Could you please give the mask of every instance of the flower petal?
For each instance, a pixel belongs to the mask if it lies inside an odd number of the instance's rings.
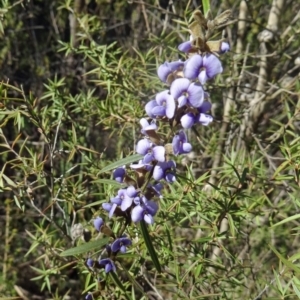
[[[122,183],[125,175],[126,174],[125,167],[121,167],[116,169],[115,169],[113,173],[113,176],[114,180],[118,181],[116,182]]]
[[[187,102],[187,97],[184,95],[180,96],[177,100],[178,102],[178,106],[179,108],[182,107],[187,104],[188,100]]]
[[[133,199],[129,197],[125,197],[127,198],[124,198],[121,204],[121,206],[120,206],[122,211],[124,211],[128,209],[132,204],[133,203]]]
[[[144,217],[144,221],[148,224],[153,224],[154,222],[154,218],[149,214],[145,214]]]
[[[204,101],[201,106],[201,107],[198,108],[199,113],[205,113],[211,109],[212,105],[210,102],[206,101]]]
[[[195,121],[195,118],[193,114],[192,113],[188,113],[183,116],[182,115],[180,122],[181,120],[181,123],[182,127],[186,129],[190,128],[194,125]]]
[[[163,63],[165,64],[160,65],[157,72],[158,76],[159,77],[161,81],[166,82],[169,74],[177,70],[181,67],[182,67],[184,63],[183,62],[179,60],[180,61],[168,62]]]
[[[152,114],[156,117],[164,117],[166,114],[166,110],[165,106],[157,106],[152,109]]]
[[[202,69],[203,60],[202,56],[201,56],[197,54],[195,55],[194,55],[189,59],[186,62],[184,68],[184,76],[189,79],[194,79],[198,77],[201,67]]]
[[[165,101],[166,103],[167,98],[169,95],[169,90],[165,90],[156,94],[156,98],[155,99],[158,105],[164,105]]]
[[[189,52],[192,48],[191,41],[187,41],[182,43],[178,46],[179,51],[185,52],[185,53]]]
[[[137,222],[141,221],[143,219],[144,209],[139,205],[137,206],[132,209],[131,216],[132,221],[136,223]]]
[[[191,105],[192,106],[196,108],[201,106],[204,100],[204,92],[202,86],[198,84],[194,83],[191,83],[188,89],[188,93],[189,95],[188,100]]]
[[[170,93],[173,97],[174,99],[178,99],[182,94],[182,93],[186,92],[190,84],[190,81],[186,78],[179,78],[174,81],[173,82],[170,88]]]
[[[180,144],[180,139],[179,135],[175,135],[173,138],[172,143],[173,151],[174,155],[178,155],[180,152],[180,150],[181,146],[180,148],[181,142]]]
[[[138,190],[136,190],[134,186],[133,187],[132,185],[128,187],[126,191],[126,192],[128,196],[133,198],[134,197],[138,194]]]
[[[168,76],[171,72],[171,71],[168,66],[166,62],[164,64],[160,65],[157,71],[157,74],[159,78],[162,82],[166,82]]]
[[[145,204],[145,209],[147,212],[149,214],[153,216],[157,213],[158,209],[158,204],[156,202],[152,201],[147,201]]]
[[[149,140],[147,139],[143,139],[141,140],[137,143],[136,150],[137,153],[142,155],[146,155],[151,147],[151,144]]]
[[[182,148],[184,153],[190,153],[192,150],[192,145],[189,143],[183,143]]]
[[[208,79],[208,77],[206,71],[207,70],[202,70],[199,74],[198,79],[201,84],[204,85]]]
[[[99,217],[98,216],[95,220],[94,218],[94,223],[93,221],[95,229],[100,232],[100,230],[102,226],[104,223],[103,219]]]
[[[120,248],[120,252],[122,253],[126,253],[126,249],[127,250],[125,245],[122,245]]]
[[[170,95],[169,94],[166,102],[166,114],[167,118],[172,119],[174,115],[176,107],[176,104],[174,98]]]
[[[102,206],[103,209],[108,212],[111,210],[112,204],[110,203],[103,203]]]
[[[118,205],[114,203],[114,205],[113,203],[109,213],[109,218],[111,218],[112,217],[117,206]]]
[[[210,79],[216,76],[217,74],[222,73],[223,70],[221,62],[215,55],[211,54],[204,55],[203,62],[204,67],[205,65],[207,77]]]
[[[230,46],[229,43],[225,42],[222,42],[221,45],[220,54],[223,54],[229,51],[230,50]]]
[[[153,153],[151,152],[152,153],[148,153],[144,156],[143,161],[144,164],[150,164],[154,159]]]
[[[94,263],[93,259],[89,258],[88,258],[86,262],[86,265],[91,268],[93,267]]]
[[[152,151],[153,151],[153,155],[156,160],[160,162],[164,162],[165,160],[165,147],[163,146],[155,146]]]
[[[145,110],[147,114],[150,118],[154,118],[155,117],[152,113],[152,109],[158,105],[156,101],[157,100],[150,100],[145,106]]]
[[[213,120],[212,116],[205,114],[200,113],[198,118],[197,123],[200,123],[205,126],[209,125]]]
[[[172,183],[176,181],[176,178],[174,174],[170,172],[171,173],[166,174],[165,179],[167,182]]]
[[[117,239],[112,243],[111,248],[111,250],[114,252],[116,252],[120,250],[121,244],[121,239]]]
[[[153,174],[154,175],[152,175],[154,179],[158,181],[159,180],[161,180],[164,176],[164,171],[160,164],[158,164],[154,167]]]

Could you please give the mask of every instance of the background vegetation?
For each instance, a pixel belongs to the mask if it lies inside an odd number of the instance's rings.
[[[178,44],[188,39],[187,26],[193,10],[202,6],[200,1],[189,1],[39,0],[1,0],[0,70],[1,74],[0,97],[0,231],[1,239],[0,299],[84,299],[86,292],[97,290],[97,279],[84,264],[88,253],[64,257],[61,252],[83,242],[74,238],[82,235],[74,233],[74,225],[80,223],[96,237],[91,221],[96,216],[103,216],[114,231],[118,226],[118,220],[109,220],[100,206],[116,193],[116,187],[104,180],[111,178],[110,172],[100,172],[105,166],[131,154],[140,135],[139,119],[144,116],[144,104],[165,87],[156,76],[156,69],[162,62],[185,57],[177,49]],[[188,133],[193,145],[193,155],[178,158],[178,181],[164,191],[156,221],[149,231],[163,270],[158,274],[151,261],[137,225],[127,231],[135,243],[118,264],[118,275],[123,289],[111,280],[98,299],[226,299],[300,299],[299,235],[300,109],[299,69],[300,65],[300,4],[297,0],[249,1],[210,1],[214,17],[226,9],[232,9],[233,21],[224,31],[232,50],[221,57],[224,73],[208,85],[213,107],[214,123],[208,127],[199,127]]]

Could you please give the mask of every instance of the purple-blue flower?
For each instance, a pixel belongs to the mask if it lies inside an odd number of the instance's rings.
[[[146,118],[142,118],[140,121],[141,127],[142,125],[141,133],[144,135],[148,136],[147,131],[156,131],[158,127],[157,128],[156,121],[155,119],[151,121],[151,123],[148,122]]]
[[[133,208],[131,215],[132,221],[136,223],[142,220],[149,224],[153,224],[154,223],[154,219],[153,216],[157,213],[158,207],[157,203],[156,203],[152,201],[148,201],[146,200],[145,202],[141,203]]]
[[[86,265],[91,268],[93,267],[94,263],[93,259],[89,258],[88,258],[86,262]]]
[[[126,173],[125,166],[121,167],[120,167],[114,170],[113,175],[114,180],[115,180],[120,183],[122,183],[124,179]]]
[[[189,105],[196,108],[201,106],[204,100],[204,93],[203,89],[201,85],[196,83],[191,83],[189,79],[185,78],[180,78],[173,81],[173,82],[170,88],[170,92],[174,99],[177,99],[178,103],[178,107],[181,107],[185,105]]]
[[[163,184],[159,182],[155,184],[148,184],[147,188],[148,186],[148,188],[153,190],[156,196],[160,197],[158,198],[163,198],[162,193],[161,195],[161,191],[163,188]]]
[[[154,146],[148,139],[144,138],[145,139],[140,140],[137,145],[136,148],[136,152],[139,154],[144,155],[144,157],[143,162],[147,164],[153,161],[154,160],[161,161],[159,162],[165,161],[165,148],[162,146]]]
[[[202,105],[198,108],[196,113],[194,112],[190,112],[182,116],[180,121],[183,128],[187,129],[192,127],[195,124],[199,123],[205,126],[206,126],[213,121],[213,118],[209,115],[204,112],[207,112],[211,107],[211,103],[207,101],[204,101]]]
[[[150,118],[153,118],[157,117],[152,113],[152,111],[156,106],[158,106],[158,104],[156,100],[154,99],[152,100],[150,100],[145,106],[145,110],[147,114]]]
[[[85,298],[85,300],[93,300],[93,297],[91,293],[88,293]]]
[[[141,160],[136,164],[131,164],[130,167],[132,169],[138,171],[142,170],[148,172],[150,172],[152,169],[152,165],[150,164],[145,163],[143,160]]]
[[[172,73],[179,70],[183,67],[184,64],[185,63],[180,60],[178,61],[170,62],[166,62],[163,64],[159,66],[157,73],[161,81],[166,82],[167,82],[168,76]]]
[[[105,211],[110,212],[111,209],[113,204],[111,203],[104,203],[103,202],[102,207]]]
[[[230,50],[230,46],[229,43],[225,42],[222,42],[221,45],[220,54],[223,54],[229,51]]]
[[[124,198],[121,204],[121,208],[123,212],[124,211],[129,208],[132,204],[133,203],[133,199],[138,195],[139,191],[134,188],[136,187],[132,186],[129,186],[126,190],[127,197]]]
[[[175,135],[172,142],[173,150],[174,155],[185,154],[191,152],[192,148],[192,146],[191,144],[187,142],[187,137],[184,131],[180,131],[177,135]]]
[[[111,271],[116,272],[116,267],[114,263],[111,259],[107,258],[99,260],[99,264],[100,266],[104,266],[106,274],[107,273],[109,273]]]
[[[93,224],[94,222],[94,226],[97,231],[100,232],[101,228],[104,223],[103,219],[99,217],[97,217],[96,219],[95,217]]]
[[[205,84],[208,79],[211,79],[217,75],[217,74],[222,73],[223,70],[221,62],[215,55],[211,54],[207,54],[203,56],[196,54],[197,55],[193,55],[190,59],[186,61],[184,69],[184,76],[187,78],[192,80],[197,78],[198,76],[198,79],[201,84]]]
[[[175,111],[176,106],[174,98],[170,95],[168,90],[166,90],[161,92],[156,95],[156,101],[158,105],[152,109],[152,114],[157,117],[163,117],[165,116],[170,119],[173,118]]]
[[[154,168],[153,173],[153,178],[158,181],[159,180],[164,179],[168,182],[171,183],[176,181],[175,171],[176,167],[176,165],[175,161],[171,160],[167,162],[158,163]]]
[[[113,252],[117,252],[120,251],[122,253],[126,253],[126,247],[130,246],[132,243],[132,242],[129,238],[125,237],[120,237],[122,238],[118,238],[112,243],[111,248],[111,249]]]
[[[118,190],[118,194],[117,196],[110,199],[111,203],[103,203],[102,205],[103,209],[109,212],[109,217],[110,219],[113,215],[117,207],[117,206],[121,206],[121,205],[124,200],[126,201],[129,197],[126,192],[128,190],[124,189],[120,189]]]
[[[188,53],[191,49],[192,51],[193,45],[192,47],[191,41],[187,41],[182,43],[178,46],[178,49],[183,52]]]

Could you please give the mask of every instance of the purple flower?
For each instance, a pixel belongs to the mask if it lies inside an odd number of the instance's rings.
[[[160,197],[158,198],[163,198],[162,193],[161,195],[161,191],[163,188],[163,184],[159,182],[160,183],[153,184],[155,185],[150,184],[147,186],[148,188],[153,190],[156,196]]]
[[[103,202],[102,207],[105,211],[110,212],[110,211],[112,207],[112,203],[104,203]]]
[[[161,161],[159,162],[165,161],[165,148],[162,146],[157,146],[153,147],[153,143],[152,143],[147,139],[146,138],[139,141],[136,147],[136,152],[139,154],[144,155],[144,157],[143,162],[147,164],[154,160]]]
[[[192,148],[192,146],[191,144],[187,142],[187,137],[184,131],[180,131],[178,135],[175,135],[172,142],[173,150],[174,155],[177,155],[191,152]]]
[[[230,46],[229,43],[225,42],[222,42],[221,45],[220,50],[220,54],[223,54],[229,51],[230,50]]]
[[[199,123],[205,126],[206,126],[213,121],[213,118],[209,115],[204,113],[211,109],[211,103],[207,101],[206,101],[197,109],[197,113],[190,112],[182,116],[180,121],[183,128],[187,129],[192,127],[195,124]]]
[[[168,90],[166,90],[161,92],[156,95],[156,101],[158,105],[152,109],[152,114],[156,116],[157,117],[162,117],[166,116],[170,119],[173,118],[175,111],[176,106],[174,98],[170,95]]]
[[[136,223],[142,220],[149,224],[153,224],[154,222],[153,216],[155,215],[158,209],[158,206],[155,202],[146,200],[145,202],[140,204],[133,208],[131,215],[132,221]]]
[[[131,245],[132,243],[132,242],[129,238],[125,237],[122,237],[117,239],[112,243],[111,248],[111,249],[113,252],[117,252],[120,251],[122,253],[126,253],[126,247]]]
[[[192,47],[191,41],[187,41],[182,43],[178,46],[178,49],[183,52],[188,53],[191,49],[192,51],[193,45]]]
[[[129,208],[132,204],[133,203],[133,199],[138,195],[139,191],[134,188],[136,187],[132,186],[129,186],[126,190],[127,197],[124,197],[122,203],[121,202],[121,207],[122,211],[124,211]]]
[[[103,209],[109,212],[109,217],[110,219],[113,215],[115,211],[117,206],[121,206],[121,205],[124,200],[126,201],[129,197],[126,192],[126,189],[120,189],[117,196],[110,199],[111,203],[103,203],[102,205]]]
[[[157,128],[156,121],[157,120],[153,120],[151,121],[153,122],[149,123],[146,118],[142,118],[140,121],[140,123],[142,127],[141,132],[142,134],[148,136],[147,131],[156,131],[158,127]]]
[[[107,258],[103,259],[102,258],[99,262],[100,267],[101,266],[104,266],[106,274],[107,273],[109,273],[111,271],[116,272],[116,267],[114,263],[111,259]]]
[[[93,300],[93,297],[91,293],[88,293],[85,298],[85,300]]]
[[[197,78],[198,76],[198,79],[201,84],[205,84],[208,79],[211,79],[223,71],[222,65],[220,61],[215,55],[211,54],[206,54],[206,55],[202,57],[201,55],[195,54],[197,55],[193,55],[190,59],[186,61],[184,69],[184,76],[187,78],[192,80]]]
[[[122,183],[124,179],[126,173],[125,166],[121,167],[120,167],[114,170],[113,175],[114,180],[115,180],[120,183]]]
[[[89,258],[88,258],[86,262],[86,265],[91,268],[93,267],[94,263],[93,259]]]
[[[103,219],[99,217],[98,217],[94,219],[94,226],[97,231],[100,232],[100,230],[102,226],[104,223]]]
[[[157,104],[156,100],[150,100],[145,106],[145,110],[147,114],[150,118],[154,118],[156,117],[152,112],[153,109],[157,106],[159,105]]]
[[[164,179],[168,182],[171,183],[176,181],[175,173],[176,165],[175,161],[171,160],[167,162],[158,163],[154,168],[153,173],[153,178],[158,181],[159,180]]]
[[[137,164],[131,164],[130,167],[131,169],[139,171],[139,170],[143,170],[147,172],[150,172],[152,169],[152,165],[148,164],[144,162],[142,161],[144,160],[140,160]]]
[[[167,82],[168,76],[172,73],[179,70],[184,64],[185,63],[180,60],[178,61],[170,62],[166,62],[163,64],[159,66],[157,73],[161,81],[166,82]]]
[[[172,84],[170,88],[170,92],[174,99],[177,99],[178,103],[178,107],[181,107],[188,104],[189,105],[196,108],[201,106],[204,100],[204,93],[203,89],[201,85],[196,83],[192,83],[186,78],[180,78],[175,80]]]

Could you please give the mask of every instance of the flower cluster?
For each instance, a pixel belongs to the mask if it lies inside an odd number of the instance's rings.
[[[213,118],[207,112],[212,108],[209,99],[209,95],[205,90],[205,84],[223,71],[222,64],[217,55],[229,51],[229,45],[222,40],[213,42],[207,40],[208,34],[204,34],[205,30],[213,31],[212,23],[209,25],[200,12],[196,11],[194,15],[195,21],[190,25],[191,39],[179,45],[178,49],[187,55],[187,61],[180,60],[171,62],[166,62],[159,66],[157,73],[160,80],[168,87],[159,93],[145,105],[145,111],[148,117],[140,120],[142,138],[137,143],[135,151],[143,157],[138,163],[132,164],[127,168],[123,166],[114,170],[113,175],[114,180],[126,185],[117,191],[116,195],[107,202],[102,204],[102,208],[108,213],[108,217],[118,216],[125,218],[125,227],[133,222],[135,223],[143,221],[149,224],[154,224],[154,217],[158,210],[158,199],[162,197],[163,182],[172,183],[176,180],[176,162],[170,157],[192,152],[192,146],[188,141],[185,130],[198,124],[206,126],[212,122]],[[117,253],[125,253],[127,247],[132,244],[131,240],[122,234],[117,239],[99,217],[94,220],[95,229],[114,238],[113,242],[106,247],[108,257],[95,261],[88,259],[86,263],[89,268],[103,268],[106,273],[116,270],[114,259]],[[165,122],[170,125],[173,136],[168,137],[169,141],[164,139],[158,132],[159,122]],[[199,16],[203,19],[198,24]],[[199,37],[198,32],[203,33]]]

